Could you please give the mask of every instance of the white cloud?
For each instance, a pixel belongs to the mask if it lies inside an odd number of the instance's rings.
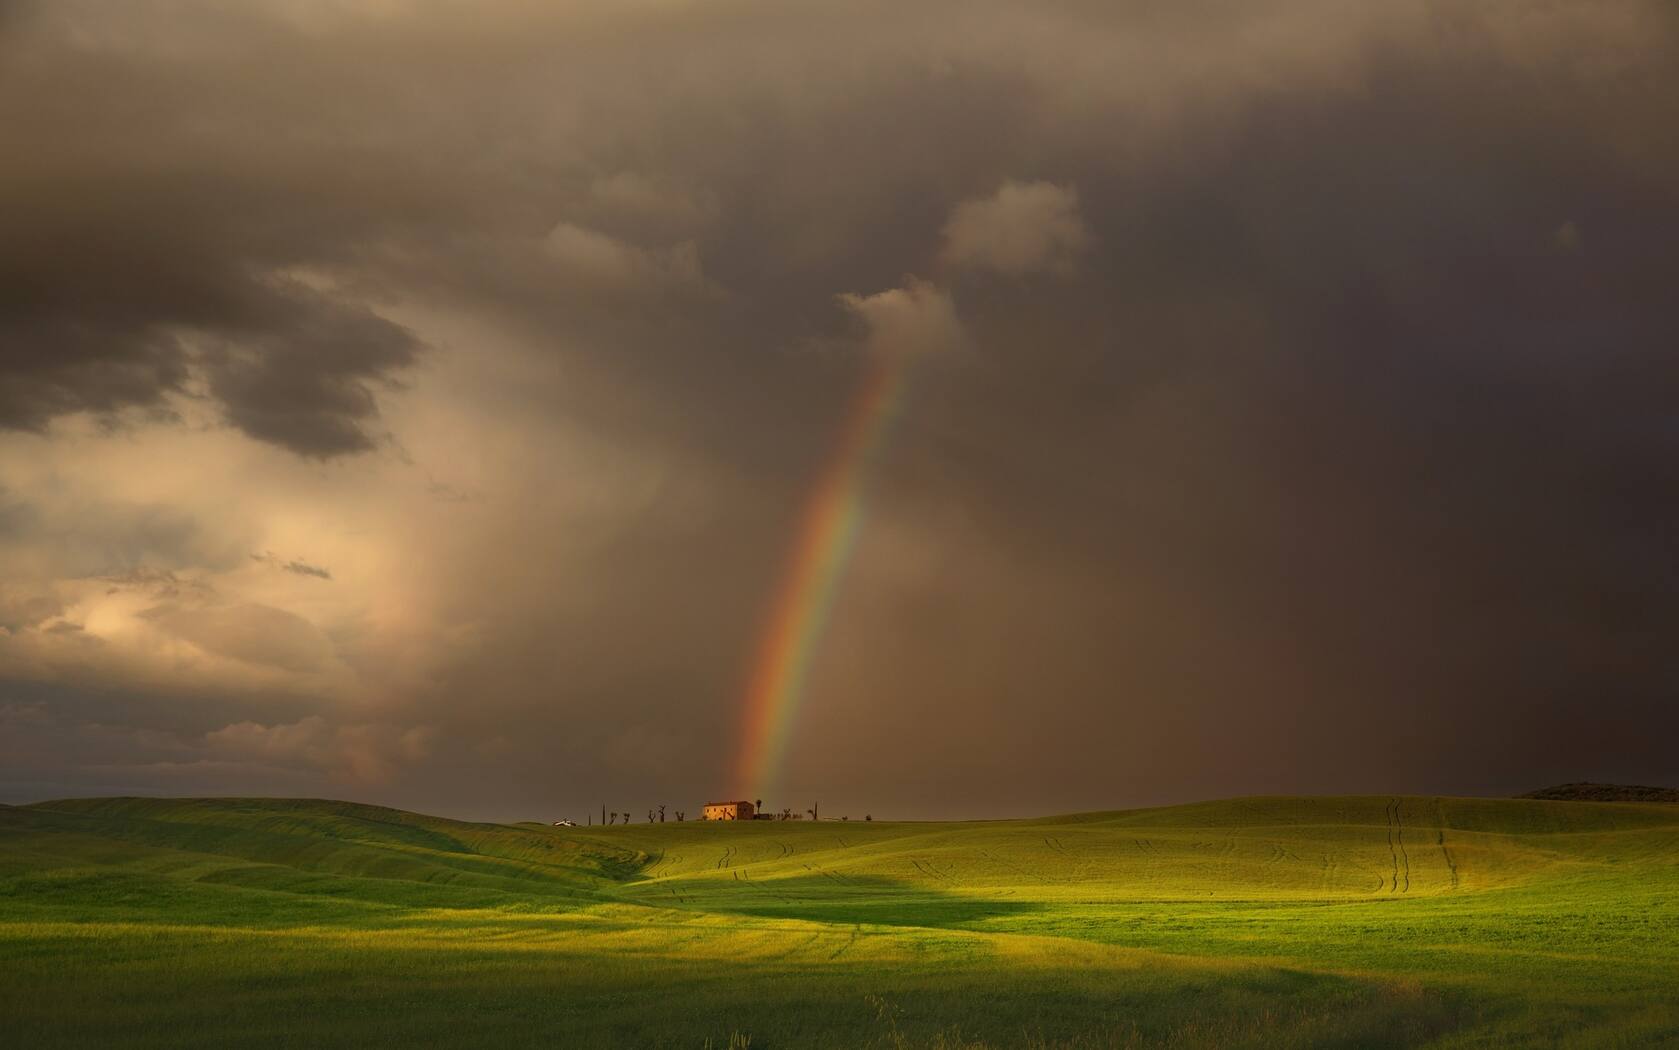
[[[1042,270],[1068,274],[1092,238],[1080,213],[1077,190],[1042,181],[1027,183],[1008,181],[990,197],[963,202],[955,208],[944,229],[945,246],[941,257],[954,266],[986,268],[1013,275]]]
[[[838,300],[868,325],[868,346],[879,352],[921,354],[953,349],[961,344],[965,336],[949,293],[927,282],[909,277],[904,286],[870,295],[841,294]]]

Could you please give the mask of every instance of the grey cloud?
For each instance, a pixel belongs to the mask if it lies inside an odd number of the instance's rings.
[[[434,727],[327,718],[314,714],[285,718],[230,704],[225,696],[183,722],[178,699],[165,728],[146,727],[135,718],[146,714],[150,699],[136,694],[91,694],[71,689],[22,685],[9,687],[0,700],[0,795],[17,799],[38,799],[90,793],[119,794],[235,793],[243,790],[295,796],[330,783],[339,794],[347,790],[367,791],[426,758],[435,747]]]
[[[297,575],[331,581],[333,577],[329,569],[296,559],[284,561],[269,552],[251,554],[252,560],[270,565],[279,570]]]
[[[333,724],[316,714],[293,723],[267,725],[251,721],[230,724],[205,734],[204,742],[209,753],[219,758],[256,761],[281,767],[302,765],[363,782],[377,782],[389,779],[400,765],[422,760],[430,754],[436,730],[428,726],[402,727],[379,723]]]
[[[225,567],[240,561],[234,542],[205,528],[195,515],[167,502],[140,502],[69,495],[50,485],[43,494],[46,504],[14,499],[0,492],[0,564],[13,579],[102,579],[114,586],[170,588],[188,584],[176,575],[181,570]]]
[[[325,568],[294,560],[287,562],[280,566],[285,571],[300,575],[327,580],[332,579],[331,572]]]
[[[166,603],[152,607],[138,614],[173,634],[208,651],[250,663],[300,672],[319,671],[333,655],[333,645],[312,623],[292,612],[258,603],[240,603],[228,605],[185,605]]]
[[[319,291],[287,277],[293,268],[331,262],[368,233],[365,224],[347,223],[332,205],[312,206],[276,172],[255,174],[256,156],[228,155],[215,137],[195,134],[190,113],[173,107],[179,72],[137,43],[134,52],[106,50],[80,31],[74,11],[26,5],[0,44],[8,55],[0,148],[20,160],[0,176],[0,427],[40,431],[56,416],[82,411],[109,418],[134,407],[168,415],[172,396],[197,394],[200,378],[229,423],[248,434],[305,456],[325,458],[372,448],[377,409],[372,390],[413,361],[419,345],[407,331],[372,312],[364,296]],[[79,83],[75,91],[61,90],[61,75]]]
[[[632,290],[649,285],[700,286],[703,282],[696,246],[691,240],[660,248],[643,248],[569,222],[561,222],[548,233],[545,242],[546,251],[560,266],[564,275],[577,283],[600,290],[619,288]]]
[[[689,189],[670,176],[656,177],[633,171],[620,171],[595,178],[589,188],[587,202],[589,211],[619,230],[644,237],[673,238],[700,232],[718,220],[718,204],[714,195],[704,190]]]
[[[108,586],[109,594],[122,590],[136,590],[158,599],[173,599],[181,597],[204,598],[214,595],[214,589],[202,580],[184,578],[170,570],[159,570],[142,564],[124,571],[102,575],[98,578]]]
[[[62,600],[47,587],[15,583],[0,584],[0,631],[11,632],[38,626],[60,615],[63,610]]]
[[[185,392],[195,371],[201,371],[230,422],[254,438],[322,459],[373,447],[367,426],[378,414],[370,384],[385,379],[412,362],[419,346],[408,332],[364,308],[271,280],[241,280],[226,274],[249,266],[236,244],[194,262],[156,257],[177,250],[172,238],[148,241],[149,231],[101,231],[137,239],[123,248],[73,236],[43,244],[12,238],[0,260],[0,355],[7,367],[0,381],[0,425],[40,431],[54,416],[81,411],[108,415],[130,407],[165,408],[167,395]],[[211,346],[195,354],[194,342]]]
[[[176,340],[165,334],[100,324],[73,317],[20,317],[26,308],[14,303],[0,303],[0,359],[5,361],[5,376],[0,381],[0,426],[40,432],[56,416],[82,411],[108,415],[129,407],[159,406],[165,393],[182,388],[187,376],[184,357]]]
[[[368,425],[379,416],[372,384],[393,381],[394,373],[413,362],[419,345],[409,332],[366,309],[291,290],[269,305],[274,312],[267,324],[248,322],[244,331],[224,338],[208,356],[207,372],[210,392],[223,403],[229,420],[246,433],[303,455],[323,459],[373,448],[376,440]]]

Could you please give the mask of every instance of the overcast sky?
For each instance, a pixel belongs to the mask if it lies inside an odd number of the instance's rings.
[[[277,794],[352,798],[453,815],[508,819],[698,805],[730,788],[751,664],[806,501],[876,354],[910,355],[902,407],[870,469],[859,538],[814,657],[775,805],[881,817],[1018,815],[1276,792],[1508,793],[1577,778],[1679,784],[1679,13],[1669,0],[910,2],[427,0],[0,0],[0,802],[96,794]]]

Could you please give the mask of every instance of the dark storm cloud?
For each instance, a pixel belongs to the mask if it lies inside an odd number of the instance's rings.
[[[39,431],[56,416],[82,411],[106,416],[133,406],[168,412],[167,396],[188,390],[197,371],[230,423],[252,436],[310,457],[325,458],[371,448],[377,411],[372,388],[412,361],[418,347],[410,333],[355,302],[295,281],[288,268],[331,258],[350,234],[332,226],[331,202],[311,204],[307,186],[285,187],[283,148],[278,142],[267,164],[254,155],[225,154],[215,133],[197,126],[191,96],[211,89],[139,43],[132,54],[83,34],[88,10],[24,5],[0,45],[7,58],[4,143],[9,162],[0,187],[0,342],[0,426]]]
[[[417,343],[407,331],[367,311],[310,297],[288,301],[282,318],[208,354],[209,391],[225,405],[229,421],[250,435],[308,456],[324,458],[373,447],[366,425],[378,412],[369,382],[384,378],[413,361]]]
[[[0,196],[0,425],[39,431],[66,412],[169,411],[202,394],[240,432],[316,460],[377,448],[412,366],[449,355],[494,392],[450,391],[454,410],[523,435],[485,448],[490,480],[429,477],[441,525],[410,570],[439,599],[431,633],[452,656],[418,685],[369,684],[455,743],[404,751],[392,729],[368,753],[404,800],[476,810],[590,793],[702,791],[730,761],[744,666],[803,496],[845,412],[865,354],[907,303],[941,303],[939,350],[921,355],[902,416],[873,473],[867,527],[814,673],[788,788],[843,793],[876,810],[1091,806],[1253,790],[1509,790],[1556,779],[1671,778],[1678,604],[1679,314],[1671,305],[1679,209],[1679,13],[1663,2],[1108,4],[365,5],[29,4],[0,30]],[[358,734],[293,710],[284,719],[230,714],[226,741],[338,756]],[[264,603],[231,603],[176,625],[221,653],[241,653],[282,619]],[[500,356],[392,319],[416,307],[512,333],[518,352]],[[287,619],[292,645],[268,665],[314,667],[328,643]],[[393,662],[348,628],[330,641],[370,676]],[[7,620],[57,615],[50,592],[21,589]],[[353,593],[356,563],[325,554],[337,593]]]
[[[323,458],[372,447],[366,425],[378,414],[370,385],[412,362],[418,344],[408,332],[366,310],[282,281],[243,275],[256,263],[239,243],[192,246],[190,223],[203,219],[186,209],[180,229],[148,230],[150,215],[98,217],[99,229],[8,229],[0,266],[0,342],[7,370],[0,386],[0,426],[40,430],[55,416],[80,411],[108,414],[130,406],[162,407],[165,395],[184,391],[194,362],[203,362],[210,393],[222,404],[230,422],[250,435],[308,456]]]

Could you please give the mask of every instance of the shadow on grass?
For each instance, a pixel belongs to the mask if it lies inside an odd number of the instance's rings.
[[[926,928],[961,928],[989,919],[1041,911],[1044,907],[1039,902],[1006,900],[941,891],[928,885],[875,876],[855,876],[828,873],[763,880],[746,878],[679,880],[637,887],[634,897],[642,902],[699,911],[773,918],[788,918],[835,924],[858,924]]]

